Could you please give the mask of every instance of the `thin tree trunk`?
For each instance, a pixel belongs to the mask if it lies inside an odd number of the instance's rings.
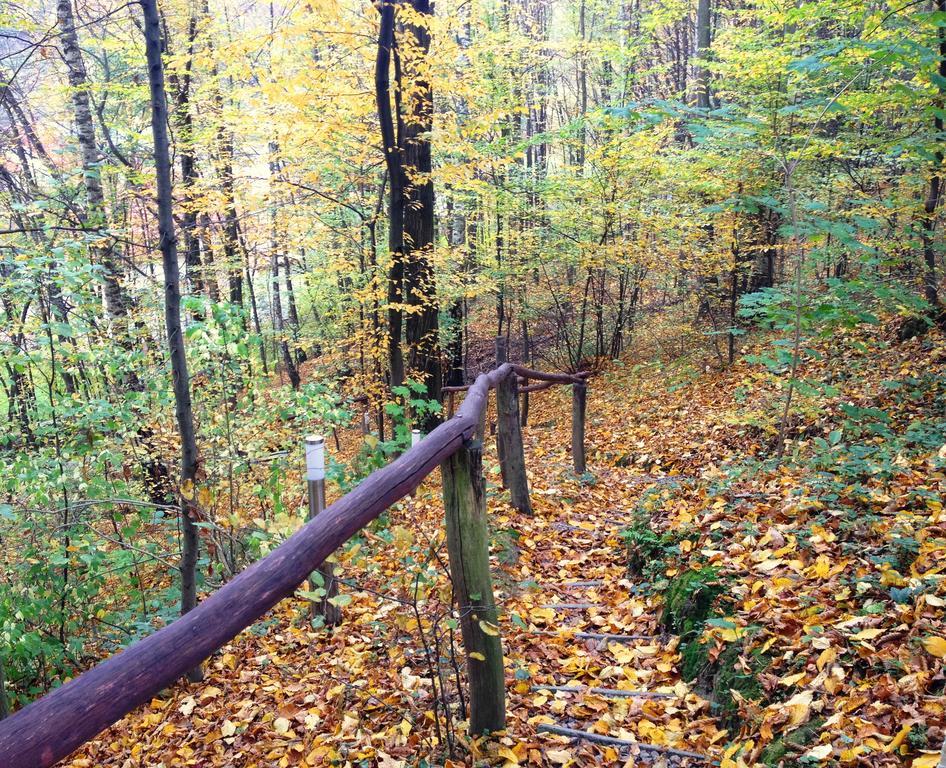
[[[165,320],[172,373],[176,415],[181,442],[181,522],[183,535],[181,565],[181,613],[186,613],[195,607],[197,602],[196,575],[199,542],[197,524],[199,515],[195,501],[198,466],[198,456],[180,307],[181,301],[180,280],[172,206],[173,196],[167,124],[168,115],[162,58],[161,33],[156,0],[141,0],[144,17],[144,29],[151,101],[151,116],[156,174],[160,247],[164,272]],[[187,675],[192,682],[200,681],[204,675],[199,665]]]
[[[939,302],[938,284],[936,272],[936,213],[942,194],[942,178],[939,172],[943,164],[944,154],[942,149],[944,132],[943,108],[946,101],[946,26],[941,22],[937,27],[939,59],[937,69],[939,80],[934,121],[937,149],[934,153],[934,171],[930,179],[927,196],[924,202],[924,213],[921,232],[925,265],[924,284],[924,297],[936,313]],[[946,14],[946,0],[936,0],[937,13]]]

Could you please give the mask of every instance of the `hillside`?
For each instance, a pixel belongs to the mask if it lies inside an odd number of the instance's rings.
[[[940,332],[899,344],[888,326],[863,326],[820,343],[800,373],[811,386],[799,400],[792,440],[780,467],[769,461],[782,393],[779,375],[744,359],[728,370],[711,370],[702,359],[625,361],[592,380],[589,390],[589,475],[576,479],[569,466],[567,390],[534,394],[531,421],[525,432],[535,517],[525,518],[504,504],[491,440],[486,455],[494,573],[506,657],[509,728],[498,740],[472,742],[465,738],[450,653],[449,588],[439,561],[444,557],[438,475],[339,554],[345,621],[334,631],[309,627],[303,600],[291,600],[218,652],[202,685],[179,684],[107,732],[66,763],[75,766],[294,766],[463,764],[473,758],[500,765],[703,764],[687,751],[722,761],[723,767],[815,765],[934,766],[946,726],[944,698],[946,525],[942,505],[946,482],[946,341]],[[560,725],[664,749],[595,744],[537,732],[542,724]],[[542,686],[593,686],[603,691],[550,691]],[[353,431],[341,435],[346,451],[354,450],[360,437]],[[618,639],[580,637],[577,633],[636,636]]]

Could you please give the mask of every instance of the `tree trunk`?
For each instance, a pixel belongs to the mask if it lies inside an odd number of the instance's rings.
[[[63,56],[67,68],[72,94],[73,113],[80,147],[84,186],[87,199],[87,207],[83,214],[83,224],[92,229],[106,228],[107,224],[103,188],[100,175],[99,158],[88,89],[88,77],[78,39],[71,0],[57,0],[57,12]],[[116,260],[112,244],[107,240],[94,248],[93,252],[103,271],[105,306],[110,321],[126,320],[130,303],[121,281],[121,271]],[[124,345],[128,346],[128,327],[122,327],[119,336]]]
[[[939,172],[943,164],[944,154],[942,149],[944,130],[943,110],[946,103],[946,28],[941,21],[937,28],[939,57],[937,71],[939,78],[934,121],[937,149],[934,153],[934,171],[929,182],[928,192],[924,204],[924,213],[921,232],[925,265],[924,282],[924,296],[935,314],[939,303],[938,286],[936,271],[936,213],[942,194],[942,178]],[[946,14],[946,0],[936,0],[937,13]]]
[[[271,155],[269,166],[270,174],[270,181],[271,271],[271,280],[273,301],[274,329],[277,336],[277,342],[290,383],[294,390],[299,390],[301,381],[296,362],[290,350],[288,340],[286,336],[281,297],[281,289],[279,275],[279,265],[280,259],[279,250],[281,246],[278,229],[278,213],[279,203],[273,191],[277,175],[276,152],[277,148],[275,142],[270,142],[269,148]]]
[[[696,75],[696,84],[697,106],[703,109],[710,109],[712,102],[710,88],[710,74],[705,62],[710,52],[711,40],[711,0],[698,0],[697,7],[696,31],[697,35],[697,53],[698,61]]]
[[[390,183],[388,249],[391,255],[391,265],[388,276],[388,340],[389,374],[391,386],[400,386],[404,380],[404,365],[401,347],[402,325],[402,313],[400,307],[402,301],[404,266],[404,178],[403,161],[399,144],[400,132],[400,120],[396,136],[391,101],[390,70],[394,47],[395,6],[393,2],[383,1],[380,6],[380,21],[375,73],[375,88],[383,150]]]
[[[168,115],[162,56],[160,24],[156,0],[142,0],[145,39],[151,102],[151,116],[156,174],[159,233],[159,243],[164,271],[165,319],[172,373],[176,415],[181,442],[181,522],[183,534],[181,565],[181,613],[186,613],[197,605],[196,572],[199,542],[197,526],[198,511],[195,503],[198,457],[180,307],[181,300],[180,280],[172,206],[173,196],[167,125]],[[204,675],[199,665],[187,675],[192,682],[200,681]]]
[[[403,120],[402,150],[404,167],[410,180],[404,191],[405,301],[412,309],[407,315],[405,327],[410,369],[426,386],[428,399],[440,400],[442,384],[438,321],[439,309],[436,298],[435,280],[431,258],[434,240],[434,190],[430,175],[432,169],[430,137],[433,119],[433,95],[426,68],[431,39],[429,30],[425,23],[405,25],[403,32],[405,40],[397,49],[404,51],[401,90],[410,95]],[[410,0],[413,10],[426,22],[433,12],[431,0]],[[431,432],[441,420],[438,414],[429,412],[420,428],[425,432]]]

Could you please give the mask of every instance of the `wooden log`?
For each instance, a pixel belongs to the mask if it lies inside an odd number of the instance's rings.
[[[719,764],[709,757],[699,753],[667,747],[648,744],[560,726],[545,724],[540,724],[536,731],[540,733],[547,733],[566,736],[595,743],[624,747],[637,747],[643,752],[652,752],[680,757],[684,757],[714,764]]]
[[[575,374],[559,373],[551,373],[534,370],[518,364],[512,364],[513,369],[520,378],[563,384],[573,384],[582,381],[591,375],[587,372],[580,372]]]
[[[376,472],[294,534],[291,538],[198,604],[196,608],[150,636],[139,641],[0,722],[0,765],[4,768],[48,768],[183,675],[289,595],[333,552],[346,540],[419,485],[424,478],[472,436],[490,389],[512,371],[507,365],[477,378],[454,418],[437,427],[423,442]]]
[[[587,387],[583,380],[572,385],[572,453],[574,472],[579,475],[586,473],[586,463],[584,439],[585,435],[585,426]]]
[[[586,632],[558,632],[546,630],[531,630],[526,634],[549,636],[554,637],[604,641],[622,643],[641,641],[659,641],[661,637],[650,635],[621,634]]]
[[[597,695],[607,698],[637,698],[659,700],[666,700],[680,698],[674,694],[639,690],[619,689],[573,685],[534,685],[530,688],[534,691],[543,691],[569,693],[576,693]]]
[[[519,388],[520,393],[527,393],[536,392],[548,389],[556,385],[557,382],[539,382],[541,383],[531,384]]]
[[[496,390],[497,430],[497,442],[502,476],[504,486],[509,489],[511,504],[526,515],[532,513],[525,462],[521,428],[519,420],[517,383],[515,376],[508,376],[498,382]]]
[[[489,538],[485,500],[485,484],[482,473],[482,443],[471,441],[442,463],[441,467],[449,562],[455,600],[458,604],[468,677],[470,710],[470,733],[474,736],[501,730],[505,727],[505,683],[501,642],[489,568]]]

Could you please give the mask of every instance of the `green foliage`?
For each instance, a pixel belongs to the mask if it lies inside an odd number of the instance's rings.
[[[661,618],[661,624],[666,631],[680,635],[685,638],[700,634],[706,621],[712,613],[716,599],[726,590],[717,570],[711,567],[705,567],[698,570],[686,570],[673,579],[664,592],[664,606]]]

